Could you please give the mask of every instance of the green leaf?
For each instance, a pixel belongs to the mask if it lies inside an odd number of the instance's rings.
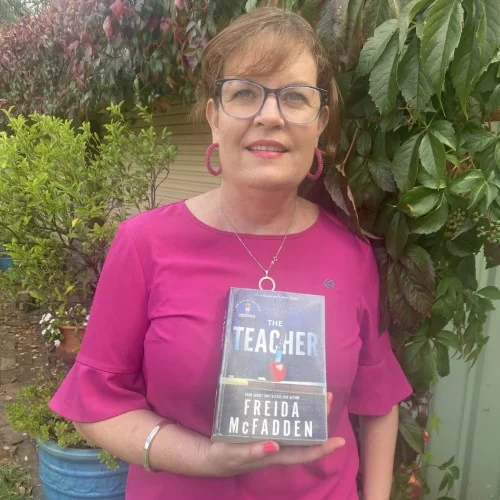
[[[497,167],[497,169],[500,169],[500,142],[499,140],[496,144],[495,149],[495,163]]]
[[[418,115],[421,112],[429,101],[433,93],[431,86],[430,81],[420,60],[420,42],[417,37],[413,37],[408,48],[405,53],[399,65],[398,74],[399,87],[408,105],[413,108]]]
[[[360,56],[356,72],[357,77],[370,73],[379,59],[384,52],[395,31],[397,30],[398,24],[396,20],[390,19],[376,28],[373,37],[369,38],[363,47]]]
[[[474,187],[485,182],[484,173],[480,170],[472,170],[462,174],[457,177],[449,187],[449,191],[455,194],[467,193],[471,191]]]
[[[395,107],[398,89],[397,85],[398,47],[397,35],[394,33],[383,53],[378,60],[370,74],[369,84],[369,92],[374,102],[382,115],[388,113]]]
[[[491,300],[500,300],[500,291],[497,287],[493,286],[487,286],[476,292],[478,294],[487,298]]]
[[[42,296],[37,292],[33,290],[30,290],[29,293],[30,296],[37,300],[41,302],[42,300]]]
[[[433,88],[436,94],[440,96],[443,86],[446,72],[455,50],[459,42],[462,30],[463,14],[463,10],[460,0],[436,0],[430,8],[425,21],[422,37],[421,55],[424,65],[431,80]]]
[[[484,107],[484,111],[488,114],[489,114],[499,107],[500,107],[500,84],[494,88],[494,89],[489,96]]]
[[[381,128],[378,128],[375,133],[373,138],[372,151],[373,158],[377,158],[381,157],[387,159],[387,153],[386,140],[387,136],[386,132],[382,131]]]
[[[483,7],[483,11],[485,16],[485,24],[484,43],[481,49],[481,63],[484,67],[495,54],[500,44],[500,12],[499,5],[497,0],[479,0]]]
[[[448,205],[445,199],[442,199],[439,205],[433,211],[417,220],[412,227],[411,232],[418,234],[430,234],[435,232],[442,228],[446,222],[448,218]]]
[[[424,453],[424,442],[421,428],[413,418],[409,410],[405,408],[400,408],[399,419],[399,430],[405,441],[416,453]]]
[[[406,345],[403,359],[406,372],[414,373],[422,369],[422,359],[421,352],[427,350],[429,346],[428,341],[417,336],[414,336],[412,342]]]
[[[487,183],[486,188],[486,202],[484,210],[485,213],[489,208],[498,195],[499,189],[497,186],[491,183]]]
[[[414,17],[430,3],[430,0],[412,0],[402,9],[398,20],[399,24],[399,40],[400,50],[402,51],[404,47],[407,35],[408,28]]]
[[[436,192],[437,191],[421,186],[417,186],[404,194],[400,199],[397,206],[398,209],[404,212],[411,217],[417,218],[427,214],[435,208],[441,197],[440,193]]]
[[[402,127],[404,123],[404,118],[402,110],[396,108],[384,116],[380,122],[380,129],[386,133],[391,131],[395,131]]]
[[[417,175],[417,183],[434,190],[443,190],[447,185],[445,179],[436,179],[429,174],[424,168],[420,168]]]
[[[393,260],[398,260],[402,254],[407,242],[409,231],[405,215],[397,211],[393,216],[389,225],[386,236],[386,247],[387,251]]]
[[[439,181],[445,177],[445,173],[446,159],[444,146],[436,137],[428,133],[426,133],[421,141],[419,149],[419,155],[422,165],[432,178]]]
[[[483,151],[478,151],[474,156],[475,164],[476,168],[482,169],[484,173],[490,175],[494,171],[496,166],[495,161],[495,149],[496,145],[494,142]]]
[[[436,347],[437,359],[437,369],[438,373],[441,377],[445,377],[449,375],[450,371],[450,365],[448,348],[444,345],[438,342],[435,347]]]
[[[489,132],[478,126],[473,126],[466,129],[462,135],[462,148],[467,151],[472,152],[480,152],[486,149],[494,143],[496,142],[497,138],[495,134]]]
[[[455,274],[460,280],[465,288],[469,288],[473,290],[477,290],[476,267],[476,263],[475,258],[472,254],[462,259],[456,266],[455,270]]]
[[[458,336],[454,333],[446,330],[441,330],[436,336],[436,341],[448,347],[454,348],[453,349],[458,352],[461,352],[462,345],[461,341]]]
[[[359,155],[364,157],[368,156],[371,150],[372,144],[371,137],[368,131],[361,129],[359,132],[358,137],[356,143],[356,150]]]
[[[444,470],[454,463],[455,456],[452,456],[449,460],[440,465],[439,468],[440,470]]]
[[[470,201],[469,206],[469,210],[475,207],[486,197],[488,184],[487,182],[483,182],[483,183],[475,185],[467,197]]]
[[[392,164],[392,169],[397,188],[403,193],[412,188],[415,184],[418,172],[419,158],[418,154],[421,135],[415,134],[402,144],[396,152]]]
[[[458,480],[460,477],[460,471],[458,467],[457,466],[453,466],[449,468],[449,470],[455,480]]]
[[[464,257],[468,255],[477,254],[482,246],[482,242],[475,229],[467,230],[467,223],[464,229],[460,228],[454,236],[453,234],[453,239],[445,242],[446,249],[453,255],[460,257]],[[469,227],[473,227],[472,222]]]
[[[396,192],[397,190],[396,186],[391,169],[391,163],[385,158],[370,158],[368,161],[368,168],[373,179],[378,186],[383,190],[387,192]]]
[[[463,112],[467,117],[468,100],[481,73],[480,68],[481,68],[480,45],[477,34],[479,18],[475,13],[475,3],[471,1],[466,4],[467,11],[467,16],[460,42],[455,53],[454,59],[451,65],[451,78],[459,99]]]
[[[452,150],[456,150],[456,142],[455,133],[453,127],[451,123],[445,120],[437,120],[431,123],[429,130],[430,134],[431,134],[444,144],[448,145]]]
[[[445,474],[442,479],[439,486],[439,491],[441,491],[445,489],[448,491],[451,489],[452,485],[452,483],[450,486],[450,478],[451,480],[453,479],[451,475],[447,474]]]

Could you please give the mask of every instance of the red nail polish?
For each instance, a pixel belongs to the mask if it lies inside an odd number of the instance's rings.
[[[266,454],[272,454],[277,452],[278,450],[275,444],[271,442],[267,442],[269,443],[265,443],[263,449]]]

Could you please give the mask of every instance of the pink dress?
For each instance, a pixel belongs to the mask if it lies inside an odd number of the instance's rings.
[[[182,200],[136,216],[121,224],[107,258],[100,280],[84,341],[76,362],[50,404],[50,409],[78,423],[99,421],[136,409],[149,409],[205,436],[211,435],[221,354],[221,337],[228,287],[256,288],[262,272],[232,233],[217,230],[198,221]],[[388,413],[393,405],[409,396],[412,390],[392,352],[388,332],[379,335],[378,273],[370,246],[351,234],[333,215],[321,210],[318,219],[310,228],[288,237],[272,273],[279,290],[324,295],[326,299],[326,360],[328,389],[334,396],[329,422],[329,436],[345,437],[346,445],[329,456],[307,465],[274,466],[233,477],[215,478],[185,476],[166,472],[151,474],[135,464],[130,467],[126,500],[177,500],[181,498],[211,500],[285,499],[290,500],[355,500],[358,451],[348,414],[380,415]],[[282,236],[243,235],[244,241],[260,262],[267,266],[281,242]]]

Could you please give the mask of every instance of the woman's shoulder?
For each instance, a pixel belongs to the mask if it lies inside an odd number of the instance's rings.
[[[184,200],[173,202],[148,210],[132,215],[120,224],[125,227],[134,234],[150,234],[153,232],[176,229],[174,228],[185,223],[187,215]]]
[[[190,217],[183,200],[170,203],[131,216],[121,223],[118,234],[127,234],[126,238],[130,239],[140,254],[152,252],[156,248],[175,243],[182,236],[191,237],[187,233],[192,230],[194,225],[190,223]]]

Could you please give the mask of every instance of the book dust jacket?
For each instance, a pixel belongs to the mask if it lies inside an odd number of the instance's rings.
[[[218,389],[212,441],[243,442],[272,439],[282,444],[307,445],[324,442],[327,438],[327,416],[325,358],[325,302],[323,296],[284,292],[236,288],[230,288],[224,330],[222,361]]]

